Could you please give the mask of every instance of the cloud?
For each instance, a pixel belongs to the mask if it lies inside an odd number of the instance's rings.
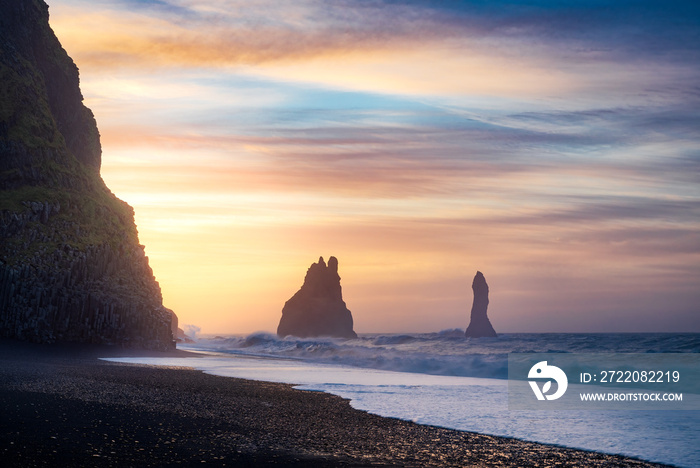
[[[614,91],[629,95],[677,81],[679,93],[697,80],[700,48],[688,45],[695,38],[692,27],[671,7],[670,12],[653,10],[656,20],[648,19],[629,7],[607,8],[555,8],[549,5],[528,8],[498,5],[446,9],[433,2],[331,2],[309,1],[280,4],[265,2],[190,2],[136,2],[141,8],[91,7],[86,13],[76,8],[58,8],[51,21],[68,50],[82,65],[97,73],[117,68],[236,68],[258,75],[343,88],[415,94],[502,94],[514,96],[561,96],[571,91],[604,93],[603,100]]]
[[[568,196],[564,199],[570,203],[570,208],[561,208],[535,214],[510,218],[505,222],[540,225],[553,225],[564,223],[585,226],[606,221],[621,224],[630,221],[648,221],[667,222],[675,224],[682,223],[689,225],[695,225],[700,216],[700,202],[696,200],[666,200],[649,197],[621,197],[607,196],[600,200],[595,197],[576,197]]]
[[[243,191],[263,192],[276,190],[366,198],[371,197],[401,198],[412,197],[484,197],[489,195],[542,198],[598,193],[605,196],[620,196],[644,190],[656,197],[676,196],[699,181],[692,126],[683,121],[686,111],[613,108],[576,112],[534,112],[497,116],[480,121],[425,106],[393,113],[358,109],[317,109],[310,107],[255,112],[256,123],[251,126],[249,114],[231,113],[231,119],[212,109],[215,119],[183,124],[145,113],[103,130],[103,144],[109,151],[126,151],[137,146],[140,153],[149,153],[150,164],[125,160],[115,169],[106,161],[108,174],[129,179],[129,171],[169,176],[190,190],[225,191],[231,186]],[[206,103],[202,111],[188,110],[188,115],[206,113]],[[678,133],[686,134],[686,140],[679,139]]]
[[[407,40],[430,29],[419,17],[401,15],[390,21],[383,17],[377,18],[368,7],[357,10],[344,9],[340,12],[322,9],[316,2],[302,2],[283,6],[252,3],[226,5],[225,9],[210,8],[217,2],[192,3],[183,15],[151,14],[151,10],[99,9],[84,14],[76,8],[67,8],[52,16],[52,24],[75,49],[77,53],[99,61],[101,56],[105,63],[144,65],[148,62],[163,65],[196,66],[254,64],[283,61],[294,61],[323,56],[392,49],[399,43],[408,42],[404,47],[420,44],[426,38]]]
[[[266,328],[278,318],[280,304],[299,281],[297,268],[325,251],[342,259],[344,283],[369,331],[374,316],[411,313],[451,319],[468,283],[454,278],[484,268],[498,290],[499,310],[521,330],[550,321],[560,330],[573,323],[601,324],[613,313],[628,320],[646,314],[668,298],[679,321],[697,304],[700,161],[697,7],[649,2],[514,2],[302,0],[293,2],[214,0],[106,1],[58,0],[51,5],[51,21],[66,49],[81,68],[81,87],[98,120],[103,144],[103,176],[112,190],[135,207],[140,234],[166,295],[184,323],[196,322],[209,332]],[[421,302],[400,299],[408,291]]]

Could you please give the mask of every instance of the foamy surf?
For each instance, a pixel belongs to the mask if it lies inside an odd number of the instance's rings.
[[[194,367],[210,374],[256,380],[297,384],[298,389],[328,392],[350,400],[353,407],[383,416],[400,418],[418,423],[631,456],[681,466],[696,466],[700,451],[694,442],[700,439],[700,421],[695,411],[508,411],[507,381],[503,377],[508,352],[651,352],[699,352],[700,335],[633,334],[569,335],[508,335],[494,339],[467,340],[452,330],[434,334],[370,335],[353,340],[278,338],[270,333],[205,339],[183,349],[215,352],[200,358],[125,358],[118,361],[161,365]]]
[[[468,339],[462,329],[450,329],[435,333],[411,334],[384,334],[364,335],[352,340],[328,338],[280,338],[273,334],[261,332],[248,335],[202,338],[187,348],[233,354],[302,359],[311,362],[345,365],[375,369],[436,375],[508,379],[508,353],[595,353],[604,352],[627,353],[653,353],[700,352],[700,335],[654,334],[507,334],[494,338]]]

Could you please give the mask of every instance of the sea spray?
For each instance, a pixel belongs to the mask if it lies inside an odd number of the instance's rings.
[[[198,339],[194,348],[233,354],[299,359],[312,362],[344,365],[375,369],[436,375],[507,379],[508,353],[581,353],[604,352],[629,353],[667,352],[700,352],[700,340],[696,334],[504,334],[496,338],[465,338],[463,329],[451,329],[433,333],[409,334],[364,334],[355,339],[278,337],[270,333],[260,332],[248,335]]]

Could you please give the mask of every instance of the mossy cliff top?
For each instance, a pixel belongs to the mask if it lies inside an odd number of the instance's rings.
[[[48,231],[57,226],[72,226],[70,230],[82,235],[57,236],[76,248],[105,243],[115,246],[124,240],[137,241],[132,208],[114,196],[104,184],[99,174],[101,162],[101,148],[98,129],[93,114],[83,103],[83,97],[80,91],[78,69],[61,45],[48,24],[48,7],[42,0],[0,0],[0,210],[4,215],[28,213],[33,202],[60,207],[49,226],[35,225],[36,229]],[[21,258],[16,249],[16,239],[7,239],[0,248],[0,260],[12,264]],[[29,244],[25,253],[32,253],[38,246]]]
[[[65,150],[94,173],[98,173],[101,161],[101,151],[97,126],[92,112],[83,105],[83,97],[79,88],[78,69],[61,45],[48,24],[48,7],[42,0],[0,0],[0,90],[0,138],[6,143],[15,143],[31,148],[49,148]]]

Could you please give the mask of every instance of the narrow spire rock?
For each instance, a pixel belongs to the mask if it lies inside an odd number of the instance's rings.
[[[489,303],[489,289],[484,276],[480,271],[477,271],[472,284],[472,288],[474,295],[473,303],[471,311],[470,323],[465,333],[465,337],[496,337],[497,335],[487,316],[487,311]]]

